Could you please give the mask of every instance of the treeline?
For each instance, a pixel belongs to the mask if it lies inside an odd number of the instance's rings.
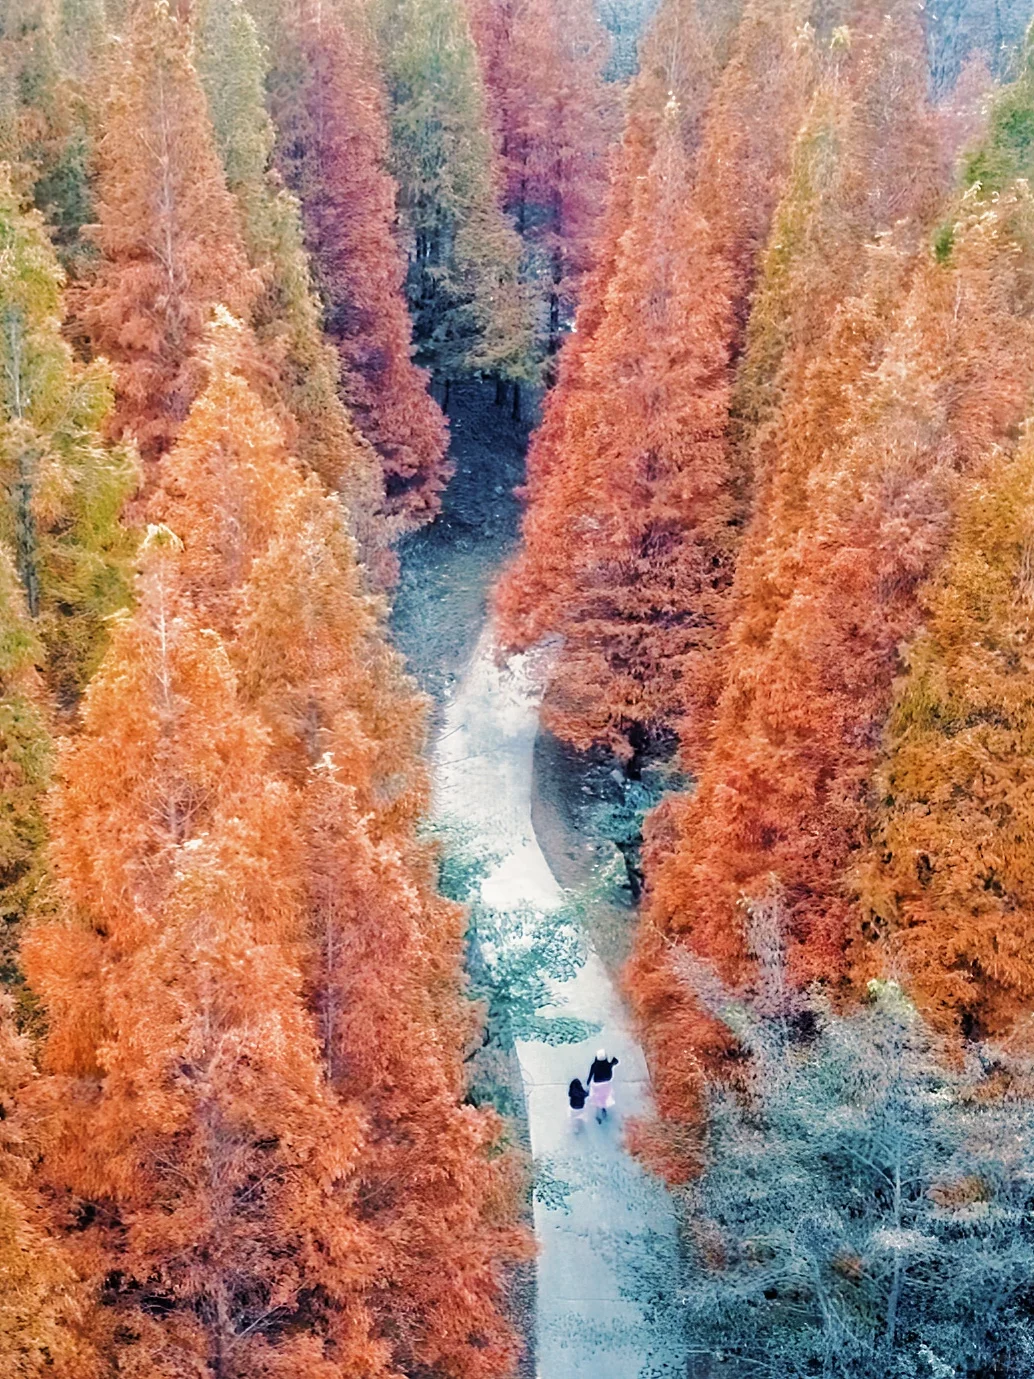
[[[775,1373],[999,1375],[1028,1369],[1034,1329],[1025,1272],[1034,1254],[1029,1224],[1032,863],[1030,436],[1034,39],[1005,66],[1012,79],[993,89],[984,56],[973,53],[950,91],[932,98],[929,19],[918,4],[713,4],[665,0],[642,47],[594,266],[531,452],[523,548],[497,593],[503,638],[517,648],[554,633],[563,639],[546,703],[548,725],[572,745],[617,759],[633,782],[653,763],[672,759],[693,786],[664,800],[646,825],[645,898],[628,984],[651,1060],[660,1117],[638,1133],[643,1152],[691,1195],[697,1278],[687,1298],[713,1349]],[[923,1087],[943,1107],[933,1127]],[[966,1278],[965,1308],[951,1277]]]
[[[384,623],[398,537],[434,517],[447,476],[449,384],[494,375],[502,395],[548,375],[587,271],[619,96],[604,77],[610,45],[588,4],[378,0],[365,4],[14,0],[0,15],[0,872],[3,995],[0,1036],[0,1367],[7,1375],[231,1377],[490,1376],[512,1374],[520,1347],[505,1302],[509,1268],[530,1254],[520,1217],[523,1171],[494,1112],[472,1104],[466,1064],[484,1015],[465,993],[463,911],[438,893],[437,852],[418,831],[427,800],[424,703],[388,642]]]

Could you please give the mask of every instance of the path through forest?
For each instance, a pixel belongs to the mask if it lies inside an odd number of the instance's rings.
[[[674,1216],[666,1192],[623,1150],[620,1117],[642,1111],[649,1095],[645,1062],[630,1032],[620,1000],[599,958],[592,951],[574,979],[553,985],[554,1003],[547,1013],[597,1022],[602,1030],[584,1043],[553,1046],[538,1042],[517,1044],[536,1171],[535,1228],[539,1243],[537,1303],[537,1376],[541,1379],[650,1379],[686,1374],[686,1361],[673,1308],[677,1278]],[[534,660],[517,656],[498,666],[491,625],[485,625],[471,661],[446,711],[435,749],[436,813],[444,820],[463,823],[486,853],[501,859],[482,884],[483,899],[495,909],[557,908],[563,896],[536,841],[531,820],[532,770],[539,697]],[[585,1077],[594,1049],[601,1044],[621,1059],[617,1072],[618,1118],[599,1127],[592,1120],[575,1135],[567,1118],[566,1087],[572,1076]]]

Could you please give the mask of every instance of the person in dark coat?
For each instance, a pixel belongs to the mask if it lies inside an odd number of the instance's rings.
[[[577,1130],[584,1123],[589,1093],[582,1083],[580,1079],[576,1078],[570,1082],[568,1090],[569,1110],[569,1116]]]
[[[589,1100],[596,1112],[597,1124],[606,1118],[608,1110],[614,1105],[613,1086],[613,1069],[619,1062],[618,1057],[608,1058],[605,1049],[598,1049],[590,1067],[587,1080],[590,1089]]]

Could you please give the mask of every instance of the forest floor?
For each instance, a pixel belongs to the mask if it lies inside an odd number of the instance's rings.
[[[593,840],[581,836],[581,815],[571,800],[581,763],[544,755],[538,730],[539,689],[534,658],[516,657],[499,665],[487,612],[487,591],[517,537],[517,508],[510,491],[522,476],[524,435],[493,407],[487,390],[470,385],[458,397],[452,425],[457,471],[438,522],[409,541],[403,553],[403,575],[393,626],[414,673],[435,700],[435,811],[440,821],[463,825],[495,863],[482,885],[483,900],[498,911],[550,910],[565,902],[561,884],[580,885],[592,877],[598,861]],[[649,1109],[646,1065],[632,1035],[608,967],[592,947],[599,916],[590,924],[587,960],[571,980],[552,983],[552,1003],[544,1013],[592,1022],[600,1031],[581,1043],[519,1042],[516,1050],[524,1090],[535,1175],[534,1224],[539,1246],[533,1351],[537,1379],[662,1379],[687,1373],[679,1319],[672,1315],[679,1267],[675,1215],[666,1193],[623,1149],[621,1118]],[[594,1050],[602,1044],[619,1057],[616,1115],[600,1126],[591,1119],[577,1132],[567,1117],[566,1086],[572,1076],[584,1077]],[[598,932],[627,931],[627,916],[609,916]],[[536,835],[547,832],[555,874]],[[609,957],[619,961],[622,939]]]

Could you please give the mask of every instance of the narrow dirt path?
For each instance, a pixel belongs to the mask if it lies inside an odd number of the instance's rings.
[[[623,1149],[620,1118],[646,1108],[650,1091],[643,1055],[631,1035],[621,1002],[599,958],[592,952],[574,979],[555,985],[549,1015],[567,1015],[599,1023],[601,1032],[579,1045],[518,1044],[538,1184],[534,1212],[539,1247],[537,1305],[537,1379],[658,1379],[687,1373],[674,1301],[677,1272],[674,1216],[667,1194]],[[436,812],[442,819],[462,822],[499,861],[482,885],[485,901],[496,909],[557,908],[563,896],[536,841],[531,820],[532,768],[540,696],[532,662],[519,656],[498,667],[491,626],[485,626],[470,664],[446,710],[435,750]],[[567,1117],[566,1087],[572,1076],[585,1076],[595,1048],[602,1045],[620,1059],[617,1075],[618,1116],[599,1127],[592,1121],[575,1134]]]

